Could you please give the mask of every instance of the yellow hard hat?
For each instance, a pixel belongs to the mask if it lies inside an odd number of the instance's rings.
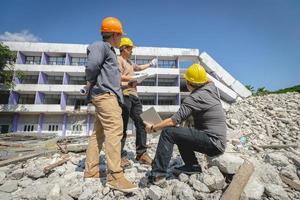
[[[196,84],[202,84],[208,82],[208,80],[206,72],[204,68],[204,67],[199,64],[192,64],[186,71],[184,75],[184,78],[191,83]]]
[[[134,48],[135,48],[135,47],[131,39],[129,38],[121,38],[121,42],[120,43],[119,48],[123,46],[130,46]]]

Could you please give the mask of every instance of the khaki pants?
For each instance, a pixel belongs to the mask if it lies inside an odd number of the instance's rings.
[[[118,178],[123,176],[121,165],[121,139],[123,135],[123,130],[122,111],[118,103],[117,97],[110,93],[106,93],[97,96],[92,99],[92,103],[95,105],[96,109],[93,133],[89,138],[87,150],[86,154],[85,169],[85,173],[92,175],[96,174],[99,170],[99,154],[102,148],[103,142],[105,142],[105,153],[107,165],[108,173],[108,179],[112,179],[109,177]]]

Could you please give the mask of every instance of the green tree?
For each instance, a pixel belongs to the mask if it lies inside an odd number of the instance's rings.
[[[14,86],[14,82],[12,81],[14,73],[14,63],[16,59],[16,53],[12,51],[6,46],[4,44],[0,42],[0,86],[5,89],[12,89]],[[18,71],[17,71],[15,75],[20,78],[22,75],[22,73]]]
[[[251,91],[252,94],[254,94],[255,90],[253,86],[249,85],[245,85],[246,88],[250,91]]]
[[[257,89],[256,94],[257,95],[264,95],[269,94],[269,92],[265,87],[261,87]]]

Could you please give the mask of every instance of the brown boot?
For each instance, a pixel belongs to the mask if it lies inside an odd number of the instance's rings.
[[[145,152],[145,154],[144,152],[141,156],[137,156],[136,158],[137,162],[138,160],[140,164],[145,164],[151,166],[152,162],[152,160],[149,155]]]
[[[84,178],[101,178],[106,177],[106,173],[105,172],[103,173],[98,172],[94,174],[92,174],[88,172],[84,171]]]
[[[126,157],[122,157],[124,158],[121,158],[121,167],[124,169],[130,167],[131,167],[131,163],[129,161]]]
[[[112,189],[118,190],[122,192],[128,193],[136,191],[138,188],[138,186],[129,181],[123,176],[120,177],[116,179],[114,178],[108,178],[106,185],[107,186]]]

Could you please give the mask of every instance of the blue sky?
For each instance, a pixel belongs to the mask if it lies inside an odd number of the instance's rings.
[[[102,19],[107,16],[116,16],[122,21],[124,29],[128,36],[132,38],[137,46],[173,47],[186,48],[195,48],[208,53],[238,80],[245,84],[250,84],[256,88],[264,86],[268,89],[273,90],[300,84],[300,0],[186,0],[182,1],[160,0],[145,1],[141,0],[120,1],[108,0],[104,1],[100,0],[96,1],[90,0],[83,1],[75,0],[53,0],[49,1],[31,0],[2,0],[1,4],[0,21],[0,35],[19,33],[27,29],[26,34],[45,42],[70,43],[89,43],[101,39],[98,30]]]

